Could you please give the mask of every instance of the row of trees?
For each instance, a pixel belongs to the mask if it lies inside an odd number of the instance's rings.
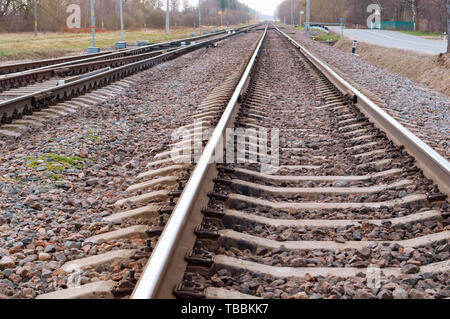
[[[59,31],[65,28],[68,15],[66,11],[67,6],[71,4],[79,4],[81,9],[81,28],[90,28],[90,0],[37,0],[38,8],[38,23],[40,31]],[[148,27],[155,28],[163,28],[165,24],[165,16],[166,0],[123,0],[124,6],[124,22],[127,29]],[[202,23],[206,25],[220,25],[219,10],[223,11],[223,23],[235,24],[246,23],[255,17],[256,12],[237,0],[201,0]],[[34,27],[34,0],[0,0],[0,32],[17,32],[32,31]],[[119,9],[119,0],[95,0],[95,6],[97,29],[115,30],[120,28]],[[170,0],[171,26],[198,26],[198,7],[194,6],[187,0]]]
[[[348,26],[365,26],[368,15],[366,9],[369,4],[375,3],[379,4],[382,10],[381,13],[382,20],[407,21],[415,21],[417,30],[437,32],[446,32],[448,27],[447,24],[447,4],[448,0],[311,0],[311,20],[317,22],[338,22],[340,17],[344,18],[344,23]],[[276,13],[278,19],[287,23],[291,24],[291,0],[284,0],[279,6]],[[306,0],[293,0],[295,9],[294,12],[294,23],[299,23],[300,10],[306,10]],[[305,16],[302,17],[304,22]]]

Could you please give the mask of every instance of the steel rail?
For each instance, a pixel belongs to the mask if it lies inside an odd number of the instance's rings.
[[[116,51],[108,51],[97,53],[74,56],[64,57],[53,59],[48,59],[15,64],[5,65],[0,65],[0,75],[9,75],[16,74],[11,72],[11,69],[18,73],[28,72],[60,66],[64,66],[83,61],[86,62],[101,58],[119,56],[125,56],[131,54],[135,54],[135,52],[146,52],[150,50],[157,50],[161,47],[170,46],[180,46],[182,42],[191,42],[197,40],[199,40],[227,32],[224,30],[218,32],[192,37],[151,44],[131,49],[123,49]],[[245,27],[238,28],[238,30],[248,27],[249,26],[243,26]],[[36,68],[32,67],[35,65],[39,66]]]
[[[450,196],[450,163],[433,149],[419,138],[403,126],[362,93],[335,72],[325,63],[316,58],[312,53],[274,25],[274,28],[288,40],[320,71],[344,94],[349,96],[356,104],[365,115],[395,143],[399,145],[403,145],[408,153],[416,159],[417,166],[421,168],[426,176],[432,180],[438,185],[441,192]]]
[[[178,267],[172,257],[177,256],[184,259],[184,255],[188,252],[183,250],[189,249],[189,244],[183,242],[184,233],[189,232],[193,233],[193,229],[187,229],[190,227],[185,227],[188,222],[194,218],[193,209],[200,195],[204,188],[204,184],[208,178],[208,170],[215,164],[212,162],[214,151],[224,135],[225,131],[231,120],[234,112],[241,92],[245,86],[255,63],[268,29],[267,25],[245,71],[222,115],[192,174],[163,232],[141,277],[132,295],[131,299],[170,298],[175,287],[167,280],[170,276],[172,282],[176,282],[168,270],[172,262],[172,267]]]
[[[48,59],[19,63],[3,65],[0,65],[0,75],[4,75],[6,74],[25,71],[39,67],[43,67],[52,65],[58,63],[68,62],[71,61],[78,60],[90,57],[106,55],[115,51],[110,50],[98,53],[78,55],[74,56],[70,56],[52,59]]]
[[[38,70],[34,70],[27,72],[17,73],[3,77],[0,77],[0,92],[6,92],[11,89],[25,86],[25,82],[29,82],[34,81],[31,83],[42,80],[47,80],[54,76],[77,74],[91,71],[109,66],[114,67],[123,65],[127,63],[139,61],[149,57],[158,55],[166,52],[175,50],[175,48],[171,49],[153,51],[127,56],[123,56],[111,59],[99,60],[88,62],[77,61],[72,64],[64,66],[52,66],[52,68],[46,68]]]
[[[0,120],[6,121],[10,118],[16,118],[22,114],[30,114],[35,109],[41,106],[45,107],[56,101],[62,101],[68,99],[68,95],[76,95],[76,92],[81,91],[85,92],[97,87],[100,87],[126,76],[151,67],[161,62],[169,60],[190,52],[214,42],[218,42],[256,27],[260,25],[254,25],[249,27],[243,28],[233,34],[227,34],[220,37],[211,39],[186,46],[157,56],[115,68],[111,70],[100,73],[66,84],[35,92],[9,100],[0,103]]]

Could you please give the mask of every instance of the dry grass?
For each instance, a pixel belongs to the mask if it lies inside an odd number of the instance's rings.
[[[414,52],[395,49],[386,48],[365,43],[358,42],[357,54],[364,58],[373,64],[383,67],[390,71],[404,76],[418,83],[425,85],[449,96],[450,96],[450,54],[434,55],[421,54]],[[346,39],[341,39],[334,45],[338,48],[347,52],[351,51],[352,42]]]
[[[91,46],[91,33],[76,33],[58,32],[56,33],[41,33],[36,37],[31,33],[0,33],[0,61],[27,59],[36,59],[57,57],[77,52],[85,52],[87,47]],[[135,30],[126,30],[125,39],[129,44],[134,44],[140,40],[146,40],[150,42],[158,42],[191,36],[192,33],[198,34],[198,29],[181,27],[171,28],[170,36],[166,36],[165,31],[161,29]],[[108,32],[96,32],[96,46],[103,48],[110,48],[114,47],[115,42],[120,41],[121,37],[120,31],[112,31]],[[205,31],[215,30],[218,27],[204,27]]]

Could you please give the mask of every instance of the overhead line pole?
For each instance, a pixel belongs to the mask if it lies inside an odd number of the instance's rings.
[[[96,47],[95,42],[95,14],[94,10],[95,4],[95,0],[91,0],[91,23],[92,41],[92,47],[94,48]]]
[[[199,30],[201,36],[202,33],[202,24],[201,9],[201,0],[199,0],[198,4],[199,22]]]
[[[104,0],[101,0],[101,20],[102,32],[104,32],[104,8],[103,4],[104,6]]]
[[[307,0],[306,21],[306,34],[309,39],[310,36],[310,0]]]
[[[123,0],[120,0],[120,14],[121,30],[121,40],[124,41],[125,41],[124,28],[123,11]]]
[[[291,23],[294,27],[294,0],[291,0]]]
[[[100,52],[100,49],[96,47],[95,42],[95,4],[95,0],[91,0],[91,23],[92,41],[92,47],[88,47],[87,53],[95,53]]]
[[[145,0],[143,0],[143,12],[144,24],[144,28],[145,32],[147,30],[146,17],[146,13]]]
[[[37,0],[34,0],[34,16],[35,20],[34,29],[34,36],[37,36],[38,34],[38,15]]]
[[[166,34],[169,35],[170,33],[170,13],[169,8],[170,10],[169,4],[169,0],[166,0]]]

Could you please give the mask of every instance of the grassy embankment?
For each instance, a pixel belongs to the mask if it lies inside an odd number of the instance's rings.
[[[91,46],[91,33],[70,33],[56,32],[54,33],[40,33],[35,38],[33,33],[0,33],[0,61],[10,60],[51,58],[74,53],[81,53],[85,52],[88,46]],[[133,30],[126,31],[125,39],[130,46],[140,40],[146,40],[150,42],[157,42],[166,41],[179,38],[190,37],[192,33],[198,34],[198,29],[181,27],[171,28],[171,33],[167,36],[163,29]],[[113,48],[115,43],[121,39],[120,31],[109,31],[105,32],[96,32],[96,46],[102,48]],[[218,27],[204,27],[204,31],[216,30]]]
[[[426,38],[439,39],[443,39],[443,34],[438,32],[434,32],[418,31],[399,31],[403,33],[412,35]]]
[[[361,42],[358,43],[357,53],[363,58],[374,64],[384,68],[390,71],[404,76],[418,83],[420,83],[450,96],[450,88],[449,84],[450,74],[450,54],[435,55],[421,54],[416,52],[382,47]],[[340,39],[334,46],[346,52],[351,52],[352,41],[345,39]]]

